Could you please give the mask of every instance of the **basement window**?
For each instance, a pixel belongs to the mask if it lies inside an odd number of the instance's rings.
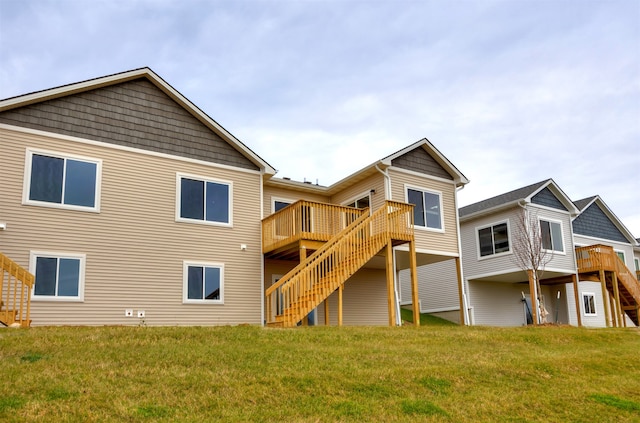
[[[30,272],[35,275],[35,283],[33,291],[33,300],[83,301],[84,272],[85,266],[85,255],[79,254],[65,254],[36,252],[32,252],[30,256]]]
[[[200,263],[184,262],[183,267],[183,303],[214,303],[223,304],[223,298],[224,265],[220,263]]]
[[[584,311],[585,316],[597,316],[596,308],[595,293],[585,292],[582,295]]]

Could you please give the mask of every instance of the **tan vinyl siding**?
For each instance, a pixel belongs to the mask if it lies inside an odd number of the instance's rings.
[[[388,325],[388,313],[386,283],[386,275],[384,270],[368,269],[361,269],[346,282],[343,293],[343,325]],[[337,325],[338,311],[338,293],[334,292],[329,298],[329,314],[331,327]],[[317,307],[317,324],[324,325],[324,303]]]
[[[405,185],[441,192],[442,198],[444,232],[432,231],[415,228],[416,249],[420,250],[426,250],[448,254],[458,254],[458,246],[456,217],[455,190],[455,186],[452,182],[448,182],[422,177],[416,174],[412,174],[395,170],[391,167],[388,171],[391,178],[392,192],[392,200],[396,201],[407,202],[406,198]]]
[[[288,199],[293,201],[304,200],[313,201],[323,203],[329,203],[330,201],[329,197],[317,194],[314,194],[291,190],[265,185],[263,189],[263,195],[264,201],[263,205],[264,217],[269,216],[273,212],[272,208],[273,200],[274,198],[281,199]]]
[[[86,254],[84,303],[32,301],[33,325],[77,324],[81,325],[138,324],[138,318],[124,318],[124,309],[145,310],[147,325],[194,325],[262,323],[261,304],[260,175],[256,172],[241,171],[121,150],[106,146],[86,144],[58,138],[0,130],[0,143],[3,147],[3,164],[0,168],[0,220],[7,223],[7,230],[0,232],[0,249],[23,266],[29,266],[29,251],[64,252]],[[25,153],[28,147],[102,160],[101,209],[99,213],[66,210],[20,204],[22,199]],[[233,227],[226,227],[176,222],[176,172],[232,182],[233,197]],[[183,304],[183,260],[224,263],[224,304]],[[241,251],[240,243],[247,245],[247,251]]]
[[[385,200],[384,178],[382,174],[378,173],[347,188],[332,196],[331,201],[335,204],[344,204],[360,198],[371,193],[371,205],[372,211],[375,211],[383,205]],[[370,192],[371,190],[375,190],[375,194]]]

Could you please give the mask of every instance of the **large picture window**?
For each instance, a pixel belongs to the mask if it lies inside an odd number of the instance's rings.
[[[442,201],[441,194],[437,192],[412,188],[407,188],[407,202],[414,205],[414,226],[438,230],[443,230],[442,209]]]
[[[484,257],[502,253],[506,253],[510,251],[509,236],[508,224],[506,222],[502,222],[478,229],[478,240],[480,257]]]
[[[542,240],[542,245],[544,249],[557,252],[564,252],[562,232],[562,228],[560,222],[549,221],[540,219],[540,228]]]
[[[231,183],[178,175],[178,202],[177,206],[178,210],[177,215],[178,220],[187,221],[196,221],[222,225],[231,225],[231,208],[232,200]]]
[[[82,301],[83,297],[84,265],[85,259],[85,255],[48,253],[32,253],[30,261],[30,270],[35,276],[35,283],[33,293],[33,299],[39,299]]]
[[[101,169],[101,160],[80,158],[60,154],[27,150],[27,156],[24,199],[26,204],[30,204],[93,211],[99,211],[99,192]]]
[[[184,273],[184,293],[183,298],[184,302],[207,303],[223,303],[223,294],[224,266],[219,263],[193,263],[185,262],[183,271]]]

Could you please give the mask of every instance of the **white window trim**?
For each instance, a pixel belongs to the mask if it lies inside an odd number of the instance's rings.
[[[199,304],[224,305],[224,263],[214,262],[187,261],[183,261],[183,304]],[[213,267],[220,268],[220,300],[195,299],[188,299],[188,266],[207,267]]]
[[[59,259],[63,258],[74,259],[79,259],[80,263],[79,269],[78,292],[78,296],[73,297],[67,296],[39,296],[35,294],[35,286],[31,293],[31,301],[56,302],[84,302],[85,268],[86,270],[86,254],[43,251],[30,251],[29,270],[31,274],[35,275],[36,271],[36,261],[38,257],[55,258]]]
[[[178,222],[199,224],[211,226],[229,227],[233,227],[233,182],[225,180],[184,173],[176,172],[176,192],[175,215],[175,221]],[[180,217],[181,195],[181,179],[184,178],[206,182],[210,182],[229,186],[229,223],[186,218]]]
[[[624,250],[615,249],[614,247],[614,252],[619,258],[618,254],[621,253],[623,257],[621,260],[625,265],[626,267],[626,259],[627,255],[626,255]]]
[[[640,259],[634,257],[634,270],[636,271],[640,271]]]
[[[22,204],[35,206],[99,213],[100,211],[102,164],[102,160],[88,157],[33,148],[27,147],[25,157]],[[93,207],[82,206],[34,200],[29,199],[31,177],[32,157],[34,154],[64,159],[71,159],[96,164],[96,175],[95,198],[95,203]]]
[[[512,247],[513,240],[511,234],[510,221],[509,219],[505,219],[482,225],[476,226],[474,229],[475,233],[476,245],[476,249],[478,261],[485,260],[493,258],[505,256],[513,254]],[[482,256],[481,255],[480,243],[479,238],[479,231],[482,229],[491,228],[497,225],[504,224],[502,223],[506,223],[507,227],[507,233],[509,246],[509,250],[504,252],[496,253],[490,255]]]
[[[542,216],[538,216],[538,225],[540,230],[542,230],[541,225],[541,221],[545,221],[549,222],[558,223],[560,227],[563,251],[553,250],[548,250],[543,248],[543,251],[546,251],[555,255],[567,255],[566,249],[567,250],[565,243],[563,221],[559,220]],[[552,241],[553,243],[553,236]]]
[[[408,198],[408,190],[411,189],[418,191],[431,193],[432,194],[438,195],[439,199],[441,225],[441,229],[436,228],[432,228],[425,226],[413,225],[414,230],[419,230],[432,232],[445,233],[445,224],[443,202],[443,195],[441,191],[426,188],[408,184],[404,184],[404,197],[405,203],[409,203]]]
[[[582,292],[581,295],[581,306],[584,317],[585,316],[593,317],[598,316],[597,309],[598,309],[597,305],[597,301],[595,293],[591,292]],[[585,296],[592,296],[594,305],[595,311],[594,313],[588,313],[586,312],[584,300]]]
[[[290,205],[299,200],[297,200],[281,197],[276,197],[272,196],[271,199],[271,214],[275,213],[275,203],[278,202],[287,203]]]
[[[347,200],[340,203],[340,205],[345,206],[346,206],[351,203],[353,203],[362,198],[367,197],[369,198],[370,209],[372,208],[371,205],[372,199],[371,192],[369,189],[368,191],[364,191],[360,194],[352,197]]]

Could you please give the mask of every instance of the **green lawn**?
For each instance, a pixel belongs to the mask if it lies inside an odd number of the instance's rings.
[[[432,326],[393,328],[323,328],[269,329],[245,327],[164,327],[34,328],[26,330],[0,329],[0,421],[144,422],[149,421],[275,421],[331,422],[335,421],[556,422],[640,422],[640,331],[633,329],[608,329],[594,330],[560,327],[498,329],[478,327]]]

